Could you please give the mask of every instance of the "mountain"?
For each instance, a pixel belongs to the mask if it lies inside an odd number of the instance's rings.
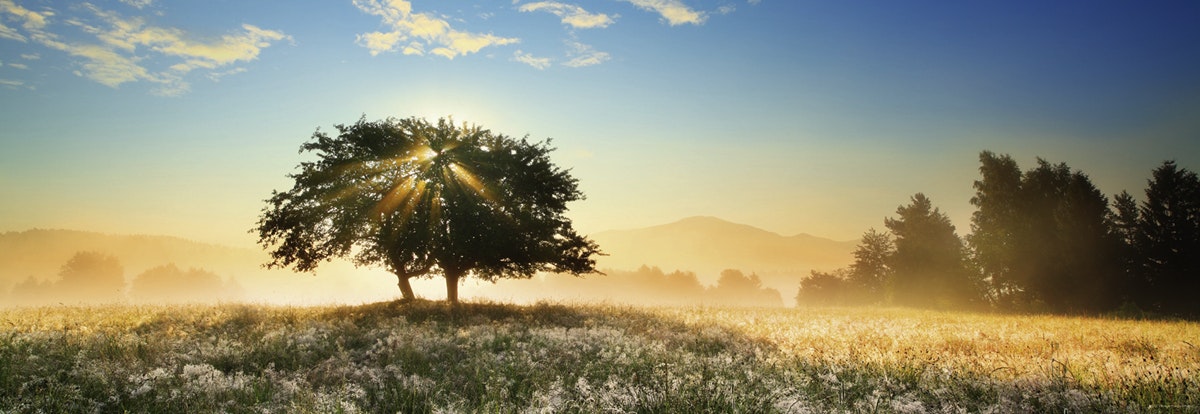
[[[811,270],[831,270],[850,265],[856,241],[838,241],[805,234],[785,236],[748,225],[734,223],[713,217],[689,217],[673,223],[638,229],[600,232],[591,236],[609,256],[599,258],[598,265],[602,268],[629,270],[645,265],[656,266],[668,271],[675,269],[695,272],[706,283],[712,283],[723,269],[735,269],[760,275],[765,285],[779,289],[786,296],[795,293],[800,278],[808,275]]]

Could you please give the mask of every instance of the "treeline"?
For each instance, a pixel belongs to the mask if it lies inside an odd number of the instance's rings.
[[[16,305],[73,304],[95,304],[125,302],[150,303],[170,303],[232,301],[240,299],[244,291],[234,280],[224,281],[217,275],[204,269],[181,269],[173,264],[158,266],[140,273],[127,284],[123,267],[117,258],[103,253],[86,251],[76,253],[60,268],[57,279],[43,281],[31,276],[14,286],[6,303]]]
[[[722,271],[714,285],[703,285],[695,273],[687,271],[665,272],[658,267],[642,266],[636,270],[604,270],[605,276],[584,278],[560,274],[547,274],[542,279],[502,281],[489,288],[490,295],[513,300],[557,300],[616,303],[659,306],[702,305],[763,307],[780,307],[784,305],[781,293],[776,289],[763,286],[761,278],[753,273],[748,275],[739,270],[729,269]]]
[[[1066,313],[1146,312],[1187,317],[1200,317],[1200,212],[1200,181],[1195,173],[1168,161],[1153,170],[1141,201],[1124,191],[1110,199],[1097,189],[1085,173],[1038,158],[1036,167],[1022,172],[1012,157],[987,151],[980,153],[980,179],[975,181],[970,235],[960,239],[949,219],[920,192],[883,222],[888,232],[871,229],[863,235],[849,267],[830,272],[815,272],[801,281],[796,299],[800,305],[886,304],[918,307]]]

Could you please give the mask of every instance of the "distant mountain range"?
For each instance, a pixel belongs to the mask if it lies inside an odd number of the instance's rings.
[[[794,295],[800,278],[808,275],[811,270],[831,270],[849,265],[853,259],[852,254],[857,241],[838,241],[805,234],[786,236],[748,225],[734,223],[713,217],[689,217],[673,223],[639,229],[607,231],[591,235],[609,256],[598,259],[599,268],[636,269],[643,265],[657,266],[665,271],[682,270],[695,272],[703,283],[712,283],[723,269],[734,269],[761,275],[765,285],[779,289],[785,296]]]
[[[274,298],[279,296],[311,298],[334,294],[352,294],[365,300],[387,296],[394,288],[395,279],[382,270],[356,269],[344,262],[322,265],[316,277],[279,270],[266,271],[259,266],[269,258],[264,251],[201,243],[175,237],[142,235],[115,235],[80,231],[35,229],[26,231],[0,233],[0,298],[14,285],[30,277],[41,280],[55,280],[62,265],[78,251],[96,251],[117,257],[125,269],[126,278],[130,279],[152,267],[173,263],[181,268],[202,268],[226,278],[237,279],[252,295],[257,290],[262,298]],[[599,258],[598,264],[601,269],[635,270],[644,265],[658,267],[668,272],[678,270],[694,272],[702,283],[712,284],[724,268],[759,274],[765,287],[777,288],[787,299],[794,294],[800,279],[813,269],[828,270],[849,265],[854,241],[836,241],[805,234],[785,236],[747,225],[733,223],[712,217],[691,217],[672,223],[639,229],[607,231],[590,235],[609,256]]]

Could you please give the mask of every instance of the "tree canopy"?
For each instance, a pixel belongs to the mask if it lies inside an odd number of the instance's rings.
[[[322,262],[337,257],[348,258],[358,265],[383,267],[397,276],[404,299],[415,298],[408,280],[413,277],[440,275],[446,279],[448,301],[457,301],[457,284],[464,275],[487,280],[528,277],[541,270],[578,275],[595,272],[595,255],[602,254],[595,242],[577,233],[565,214],[568,203],[584,198],[576,179],[550,161],[550,143],[516,139],[475,126],[453,124],[450,120],[440,118],[436,124],[418,118],[388,119],[372,122],[361,119],[353,125],[337,125],[337,136],[318,131],[299,151],[315,155],[315,160],[300,163],[291,190],[273,192],[254,230],[272,258],[267,267],[289,267],[299,271],[312,271]]]

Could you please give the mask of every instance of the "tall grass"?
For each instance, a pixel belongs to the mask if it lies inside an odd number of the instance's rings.
[[[544,304],[523,306],[477,303],[449,306],[439,302],[330,307],[198,306],[35,308],[0,310],[0,412],[833,412],[1196,412],[1200,404],[1200,323],[938,313],[896,309],[801,309],[653,308]]]

